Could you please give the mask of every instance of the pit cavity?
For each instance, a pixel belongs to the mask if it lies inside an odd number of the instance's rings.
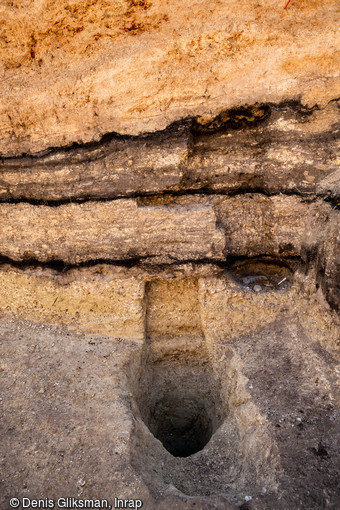
[[[220,344],[210,348],[201,326],[199,296],[200,288],[195,278],[185,277],[152,281],[146,287],[146,339],[144,345],[134,356],[129,366],[129,376],[132,410],[134,415],[130,453],[132,466],[140,474],[151,491],[158,495],[168,491],[179,491],[183,495],[193,496],[222,495],[239,504],[249,492],[260,493],[263,487],[274,490],[277,484],[278,460],[277,448],[268,430],[266,420],[252,400],[247,388],[248,383],[242,372],[242,363],[232,345]]]
[[[131,439],[131,464],[140,473],[149,488],[159,494],[171,487],[183,494],[191,496],[224,495],[239,504],[250,489],[254,493],[260,493],[263,487],[275,489],[278,458],[275,443],[268,433],[266,421],[252,402],[246,386],[247,382],[241,372],[241,363],[231,349],[223,349],[225,355],[223,360],[213,360],[205,347],[203,338],[193,338],[186,337],[150,341],[139,360],[134,360],[131,383],[134,424]]]
[[[223,421],[224,413],[220,395],[220,386],[206,357],[204,352],[189,351],[184,348],[184,352],[178,352],[178,345],[172,351],[160,349],[158,344],[158,353],[151,353],[143,368],[142,379],[139,386],[144,390],[137,393],[137,403],[142,419],[154,437],[158,439],[169,453],[175,457],[187,457],[196,453],[204,448]]]

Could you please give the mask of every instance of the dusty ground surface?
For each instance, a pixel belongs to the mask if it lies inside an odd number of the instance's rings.
[[[175,1],[119,0],[62,0],[56,3],[51,0],[26,1],[20,0],[1,1],[0,58],[0,126],[1,132],[0,155],[15,155],[38,152],[46,148],[98,140],[105,134],[113,131],[125,134],[137,134],[163,129],[173,121],[197,115],[212,116],[227,108],[259,102],[279,102],[289,100],[301,100],[303,104],[324,106],[329,100],[339,97],[338,63],[339,59],[339,8],[337,0],[295,0],[284,10],[285,1],[232,0],[227,2],[216,0]]]

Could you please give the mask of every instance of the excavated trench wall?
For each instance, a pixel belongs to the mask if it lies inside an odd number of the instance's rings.
[[[99,263],[166,264],[194,262],[217,262],[223,264],[237,259],[263,256],[300,259],[307,271],[314,270],[328,302],[337,309],[339,305],[339,245],[338,230],[339,176],[338,164],[339,110],[337,101],[331,101],[326,108],[309,110],[296,103],[280,105],[258,105],[224,112],[214,119],[201,118],[174,124],[162,132],[138,137],[109,135],[100,142],[62,149],[52,149],[39,154],[22,157],[3,158],[0,185],[0,237],[2,261],[20,268],[35,264],[59,268]]]
[[[273,427],[281,427],[278,408],[280,404],[298,419],[302,400],[300,389],[327,423],[325,437],[333,431],[330,403],[328,376],[320,379],[317,389],[310,383],[326,365],[317,360],[311,346],[315,344],[334,361],[339,355],[338,313],[340,304],[339,169],[339,105],[333,100],[324,108],[303,108],[299,103],[261,104],[226,111],[214,118],[198,118],[176,123],[163,131],[136,137],[109,134],[99,142],[2,159],[0,183],[0,309],[3,315],[66,328],[95,338],[106,336],[135,346],[123,368],[124,391],[128,391],[130,440],[126,461],[147,487],[154,508],[165,498],[208,498],[204,504],[242,505],[250,493],[269,508],[285,494],[284,504],[296,504],[300,496],[311,502],[309,481],[301,488],[300,479],[283,452],[297,448],[291,437],[274,436]],[[324,476],[329,500],[336,501],[335,476],[339,454],[334,446],[334,461]],[[301,454],[307,470],[307,480],[313,480],[312,448]],[[282,393],[286,381],[291,395]],[[266,378],[258,368],[263,362]]]

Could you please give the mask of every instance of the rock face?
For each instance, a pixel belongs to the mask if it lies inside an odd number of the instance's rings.
[[[36,158],[12,158],[3,160],[0,189],[0,197],[5,199],[14,198],[40,200],[44,201],[91,198],[107,198],[157,192],[161,190],[174,189],[182,180],[184,166],[188,156],[190,129],[179,126],[178,129],[152,136],[141,138],[111,137],[111,140],[88,146],[81,147],[65,151],[61,150],[47,151],[47,154]]]
[[[332,101],[323,109],[306,110],[297,104],[274,106],[254,106],[225,111],[213,120],[200,118],[175,124],[163,132],[137,137],[110,136],[107,140],[92,145],[56,150],[32,157],[5,158],[2,163],[0,218],[0,255],[14,261],[49,263],[57,261],[70,265],[100,261],[144,261],[154,264],[205,260],[222,262],[226,257],[248,257],[261,256],[300,257],[309,264],[313,260],[318,267],[320,282],[332,305],[337,307],[339,302],[338,285],[334,284],[339,267],[337,233],[339,191],[337,178],[339,159],[339,110],[337,101]]]
[[[223,109],[248,104],[301,99],[303,104],[322,106],[340,95],[338,78],[339,40],[337,31],[339,16],[337,0],[296,0],[284,11],[284,3],[234,0],[228,2],[197,0],[192,2],[174,1],[121,0],[113,2],[108,0],[62,0],[57,4],[51,0],[29,2],[18,1],[2,1],[0,9],[2,24],[0,42],[1,59],[0,154],[15,155],[38,152],[48,147],[68,146],[74,142],[87,142],[100,139],[102,135],[113,131],[123,134],[137,134],[163,129],[174,120],[197,115],[208,116],[215,115]]]
[[[193,191],[202,189],[217,192],[261,191],[272,194],[277,193],[317,194],[323,196],[339,197],[339,103],[333,100],[323,109],[303,109],[299,103],[279,106],[269,105],[256,106],[225,111],[213,121],[205,120],[186,121],[174,124],[165,131],[141,137],[122,137],[112,136],[98,143],[62,150],[49,150],[44,154],[33,157],[6,158],[1,161],[0,188],[0,199],[7,200],[64,201],[74,199],[98,199],[171,192]]]
[[[286,10],[278,2],[232,1],[63,0],[7,1],[1,2],[0,59],[0,350],[1,399],[0,508],[7,510],[13,497],[56,501],[66,495],[81,500],[100,498],[117,507],[115,498],[143,500],[143,507],[152,510],[237,510],[338,509],[340,460],[339,327],[340,292],[339,49],[337,30],[338,8],[336,0],[292,0]]]
[[[0,242],[3,247],[2,254],[14,260],[34,260],[42,262],[61,261],[71,264],[94,260],[123,260],[158,257],[161,261],[201,259],[207,258],[223,260],[224,238],[216,227],[216,218],[212,208],[208,206],[180,207],[137,207],[136,200],[122,200],[112,202],[62,205],[58,207],[34,206],[26,204],[2,205],[1,217],[3,221]]]

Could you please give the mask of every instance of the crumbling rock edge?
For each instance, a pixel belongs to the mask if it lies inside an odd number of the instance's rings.
[[[271,102],[240,105],[226,109],[222,109],[213,116],[205,115],[190,116],[180,119],[175,120],[162,129],[153,131],[146,131],[136,135],[131,135],[113,131],[102,134],[100,139],[86,142],[72,142],[66,145],[48,147],[40,151],[34,152],[26,152],[9,156],[4,154],[0,154],[1,161],[19,160],[22,158],[29,158],[34,160],[58,153],[64,153],[69,156],[78,149],[100,148],[102,146],[115,139],[124,141],[145,140],[171,135],[173,133],[180,133],[189,130],[191,134],[196,133],[217,133],[229,129],[237,129],[256,126],[270,117],[272,110],[278,110],[288,108],[295,112],[302,118],[307,118],[317,111],[325,111],[331,104],[340,102],[340,97],[334,97],[325,105],[320,106],[316,103],[312,106],[301,103],[299,99],[286,100],[276,103]]]

